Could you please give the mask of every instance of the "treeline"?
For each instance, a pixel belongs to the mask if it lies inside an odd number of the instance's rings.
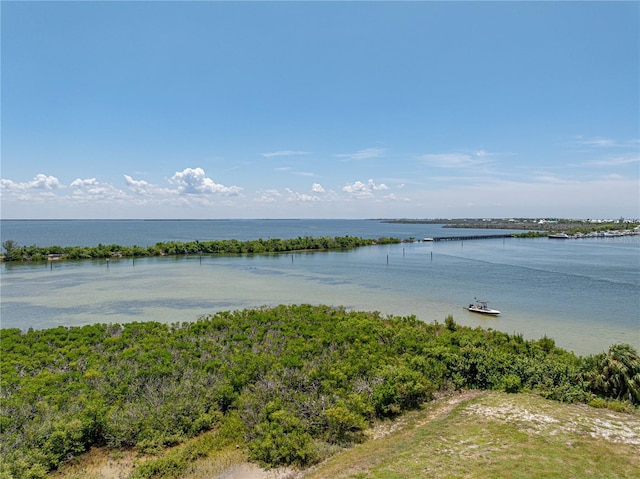
[[[124,246],[115,244],[91,246],[73,246],[65,247],[59,246],[39,247],[35,245],[29,246],[21,246],[11,240],[3,241],[4,261],[47,261],[51,255],[55,255],[57,259],[79,260],[84,259],[102,259],[116,257],[137,257],[171,255],[267,253],[277,253],[308,250],[324,250],[345,249],[378,244],[386,244],[399,243],[400,239],[390,238],[367,239],[348,236],[340,237],[307,237],[288,239],[265,239],[251,240],[242,242],[234,239],[224,240],[180,242],[181,241],[161,242],[148,246]]]
[[[375,312],[354,312],[326,306],[300,305],[217,313],[192,322],[169,324],[158,323],[100,324],[23,332],[17,329],[1,329],[1,377],[0,414],[1,478],[39,478],[90,447],[134,448],[143,453],[157,452],[207,431],[203,437],[218,439],[181,450],[190,458],[150,460],[138,466],[131,477],[177,477],[180,468],[216,444],[246,444],[251,459],[267,465],[311,465],[338,449],[364,440],[364,431],[377,419],[393,417],[430,400],[436,391],[465,388],[500,389],[510,392],[530,390],[561,401],[586,402],[601,406],[613,400],[619,408],[633,408],[640,400],[640,359],[629,345],[615,345],[607,353],[583,358],[556,347],[552,339],[524,340],[522,336],[458,326],[451,316],[442,323],[427,324],[412,317],[383,316]]]

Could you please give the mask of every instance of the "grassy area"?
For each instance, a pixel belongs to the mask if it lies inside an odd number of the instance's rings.
[[[640,417],[585,406],[569,405],[548,401],[532,395],[509,395],[502,393],[469,393],[440,400],[426,406],[423,410],[411,413],[401,419],[402,425],[380,439],[367,442],[334,457],[304,476],[306,478],[400,478],[419,477],[442,478],[568,478],[572,477],[609,478],[640,478]]]
[[[370,437],[366,442],[338,453],[322,463],[305,471],[284,470],[261,471],[244,463],[246,456],[242,446],[197,461],[183,479],[198,479],[224,477],[228,479],[253,478],[309,479],[332,478],[459,478],[636,478],[640,476],[640,415],[615,412],[581,405],[569,405],[543,399],[535,395],[492,392],[466,391],[438,399],[393,421],[380,422],[366,434]],[[67,478],[91,477],[96,479],[128,477],[133,462],[142,460],[125,455],[104,457],[102,467],[97,464],[94,458],[66,468],[56,477]],[[124,467],[118,471],[118,459]]]

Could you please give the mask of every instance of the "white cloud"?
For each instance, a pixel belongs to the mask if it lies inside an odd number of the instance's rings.
[[[38,174],[30,184],[30,187],[39,189],[52,190],[59,188],[61,186],[58,179],[53,176],[47,176],[43,174]]]
[[[13,191],[13,192],[17,191],[24,192],[28,190],[43,190],[52,191],[63,187],[55,176],[48,176],[44,174],[37,174],[31,181],[23,182],[17,182],[7,179],[0,180],[3,190],[7,190],[9,192]]]
[[[127,185],[131,191],[141,194],[146,195],[151,194],[150,188],[154,185],[152,185],[147,182],[143,180],[135,180],[131,177],[127,175],[124,175],[125,180]]]
[[[634,154],[626,155],[616,156],[598,160],[586,161],[575,166],[600,166],[604,167],[625,165],[640,162],[640,156],[636,153],[632,153]]]
[[[110,183],[101,181],[96,178],[76,178],[66,187],[55,177],[42,174],[36,175],[32,181],[18,182],[8,179],[0,179],[0,187],[4,204],[11,202],[32,203],[41,203],[47,201],[50,206],[55,206],[60,209],[89,204],[97,205],[107,203],[111,206],[120,208],[137,207],[151,208],[164,207],[205,207],[213,205],[211,198],[218,195],[231,196],[239,196],[242,189],[236,186],[226,186],[218,184],[206,176],[202,168],[188,168],[174,174],[169,181],[175,188],[164,187],[124,175],[126,187],[123,191]]]
[[[382,199],[385,202],[403,202],[408,203],[412,201],[412,199],[408,197],[400,197],[393,193],[384,196]]]
[[[178,187],[178,192],[182,194],[189,194],[198,195],[211,194],[238,195],[242,189],[236,186],[232,186],[228,187],[220,184],[216,184],[212,179],[206,177],[205,171],[201,168],[187,168],[180,172],[176,172],[169,181]]]
[[[105,188],[105,185],[100,183],[94,176],[94,178],[82,179],[78,178],[72,182],[69,186],[73,188],[81,189],[89,191],[96,191]]]
[[[352,184],[348,184],[342,188],[343,191],[355,197],[361,198],[373,196],[374,191],[385,190],[389,188],[384,184],[375,184],[374,180],[370,178],[366,184],[360,181],[357,181]]]
[[[266,190],[260,190],[257,192],[258,196],[256,201],[263,203],[272,203],[276,201],[283,196],[278,190],[274,189],[268,189]]]
[[[133,192],[139,195],[147,196],[158,195],[158,194],[163,195],[173,194],[176,193],[176,190],[171,190],[167,188],[163,188],[157,185],[149,183],[143,180],[136,180],[128,175],[124,175],[125,181],[128,188]]]
[[[72,190],[72,196],[74,200],[108,201],[126,198],[126,193],[116,188],[112,184],[106,183],[101,183],[95,178],[82,179],[78,178],[72,182],[69,186]]]
[[[571,140],[571,146],[582,146],[594,149],[619,148],[624,149],[631,148],[637,151],[637,148],[640,143],[640,139],[636,138],[628,140],[619,140],[603,137],[595,136],[597,137],[586,137],[583,135],[576,135]]]
[[[311,153],[309,152],[304,151],[288,150],[279,150],[281,151],[268,152],[262,153],[262,156],[268,158],[284,156],[292,156],[307,155]]]
[[[316,202],[322,200],[317,196],[309,195],[296,192],[286,187],[286,191],[289,193],[289,197],[287,201],[301,202],[305,203],[312,202]]]
[[[377,158],[382,156],[386,150],[379,148],[366,148],[353,153],[348,153],[336,154],[335,156],[339,158],[343,158],[353,160],[360,160],[372,158]]]
[[[372,179],[371,178],[368,182],[368,186],[374,190],[385,190],[389,189],[388,186],[382,183],[376,185]]]
[[[510,175],[511,181],[503,181],[504,175],[483,175],[479,168],[468,168],[459,176],[449,178],[430,175],[427,182],[418,176],[407,178],[383,178],[345,183],[334,191],[329,184],[302,180],[302,186],[290,185],[288,189],[262,177],[264,188],[255,187],[246,199],[241,187],[216,184],[201,168],[187,168],[167,176],[159,185],[127,175],[120,176],[120,182],[114,184],[100,178],[78,178],[65,185],[54,176],[38,174],[28,181],[0,179],[3,213],[5,218],[48,217],[166,217],[227,215],[231,217],[349,217],[469,216],[616,216],[637,217],[639,193],[637,167],[640,158],[637,152],[618,151],[610,155],[600,151],[590,162],[582,163],[568,174],[563,168],[549,167],[529,171],[526,178]],[[476,152],[433,155],[429,159],[451,166],[486,161],[492,154],[481,150]],[[456,174],[460,172],[444,167],[440,172]],[[501,206],[497,210],[496,198],[500,198]],[[601,167],[589,172],[587,166]]]
[[[586,138],[581,135],[579,135],[574,138],[576,143],[586,146],[599,147],[609,147],[616,146],[616,142],[612,139],[599,137]]]

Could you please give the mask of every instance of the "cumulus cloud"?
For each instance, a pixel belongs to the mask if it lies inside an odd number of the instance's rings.
[[[365,148],[352,153],[346,153],[336,154],[335,157],[342,158],[352,160],[360,160],[372,158],[377,158],[382,156],[386,150],[379,148]]]
[[[383,200],[387,201],[391,201],[412,202],[411,198],[407,197],[400,197],[393,193],[383,196]]]
[[[313,183],[312,187],[312,191],[315,193],[324,193],[325,191],[325,190],[321,185],[317,183]]]
[[[129,176],[124,174],[125,181],[130,190],[136,193],[143,194],[149,194],[151,193],[150,189],[154,186],[143,180],[136,180]]]
[[[72,207],[81,204],[99,204],[106,203],[112,205],[118,204],[122,207],[136,206],[141,207],[187,207],[194,206],[207,207],[212,205],[212,199],[217,196],[240,196],[241,188],[236,186],[227,186],[215,183],[212,179],[207,177],[202,168],[187,168],[176,173],[168,180],[174,187],[165,187],[135,178],[129,175],[123,175],[126,187],[121,189],[108,182],[101,181],[97,178],[76,178],[66,187],[56,177],[43,174],[36,175],[31,181],[17,182],[10,179],[0,179],[0,190],[4,201],[22,203],[49,201],[51,205],[55,204],[59,208]]]
[[[31,181],[23,182],[15,182],[9,179],[4,179],[0,180],[3,190],[13,191],[41,190],[52,191],[61,188],[62,186],[56,177],[43,174],[37,174]]]
[[[23,182],[17,182],[10,179],[0,179],[0,195],[3,199],[21,202],[38,202],[47,201],[56,196],[57,192],[65,187],[63,186],[56,177],[43,174],[37,174],[32,180]]]
[[[364,183],[360,181],[357,181],[352,184],[348,184],[342,188],[343,191],[355,197],[366,197],[373,196],[374,191],[387,190],[388,188],[384,183],[376,184],[373,179],[369,179],[367,183]]]
[[[175,194],[177,190],[173,190],[156,185],[148,182],[144,180],[137,180],[128,175],[124,175],[125,180],[126,184],[130,191],[139,195],[145,196],[164,195],[168,195]]]
[[[61,186],[59,181],[56,177],[52,176],[48,176],[43,174],[38,174],[30,184],[30,187],[38,189],[53,190],[58,188]]]
[[[71,188],[88,189],[93,189],[99,187],[100,184],[95,177],[94,178],[82,179],[78,178],[71,183],[70,186]]]
[[[242,188],[235,186],[225,186],[220,184],[216,184],[212,179],[207,177],[204,170],[198,167],[196,168],[187,168],[180,172],[176,172],[169,181],[177,187],[179,193],[183,194],[204,195],[209,194],[238,195]]]
[[[310,195],[305,194],[294,191],[287,187],[286,190],[289,194],[287,201],[300,202],[306,203],[311,202],[316,202],[322,200],[318,196]]]
[[[283,196],[278,190],[274,189],[269,189],[265,190],[259,190],[257,200],[258,202],[269,203],[277,202],[276,201]]]
[[[99,182],[96,178],[81,179],[77,178],[68,186],[73,190],[72,194],[74,199],[79,199],[106,200],[123,199],[126,197],[126,193],[114,187],[112,184]]]

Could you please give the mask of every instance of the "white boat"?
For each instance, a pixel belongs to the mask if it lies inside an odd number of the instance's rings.
[[[469,304],[469,306],[464,308],[471,312],[474,312],[489,315],[499,315],[501,311],[493,309],[488,307],[488,301],[481,301],[476,299],[475,303]]]
[[[552,234],[548,235],[548,238],[553,239],[567,239],[571,238],[568,234],[564,233],[560,233],[558,234]]]

